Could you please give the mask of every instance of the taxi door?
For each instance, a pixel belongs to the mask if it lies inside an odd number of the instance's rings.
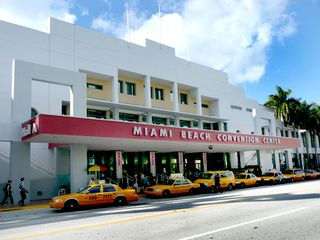
[[[250,174],[249,174],[247,175],[246,176],[246,185],[250,186],[253,185],[253,180]]]
[[[191,188],[191,182],[189,180],[185,179],[184,181],[183,179],[183,193],[189,193],[189,192]]]
[[[117,195],[117,191],[115,187],[111,185],[103,185],[103,193],[102,200],[103,204],[110,204],[114,203],[114,201]]]
[[[172,191],[170,191],[174,194],[179,194],[183,193],[183,184],[182,180],[175,180],[175,181],[172,186]]]
[[[99,184],[98,186],[94,186],[89,189],[88,190],[83,196],[83,199],[80,200],[80,205],[96,205],[101,204],[102,198],[101,186]]]

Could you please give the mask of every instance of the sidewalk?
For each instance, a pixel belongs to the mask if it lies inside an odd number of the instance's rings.
[[[25,206],[20,206],[16,204],[13,205],[7,204],[1,206],[0,204],[0,213],[3,212],[11,211],[24,210],[36,209],[45,208],[49,208],[49,204],[48,204],[50,199],[45,199],[41,200],[34,200],[30,201],[30,203]],[[143,194],[139,194],[139,199],[143,198],[146,196]]]

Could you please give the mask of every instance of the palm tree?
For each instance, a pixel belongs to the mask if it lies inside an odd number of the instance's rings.
[[[297,101],[297,100],[293,98],[289,98],[289,96],[292,92],[292,90],[291,89],[285,90],[283,89],[279,86],[276,87],[277,93],[273,95],[269,95],[269,97],[267,101],[264,105],[265,106],[270,107],[275,109],[275,117],[281,121],[284,128],[284,124],[289,122],[290,110],[290,104],[292,104]]]
[[[289,121],[290,112],[290,108],[289,106],[294,104],[296,101],[296,99],[292,98],[289,97],[292,92],[292,90],[291,89],[285,90],[280,87],[281,86],[276,86],[277,93],[273,95],[269,95],[269,97],[267,101],[264,105],[264,106],[274,108],[275,119],[279,119],[282,123],[283,132],[284,134],[284,127]],[[285,157],[285,167],[287,167],[288,161],[287,157]]]
[[[312,107],[310,111],[310,121],[309,123],[311,128],[310,130],[312,134],[314,141],[315,141],[316,141],[316,136],[319,135],[320,131],[320,106],[314,103],[313,105],[312,103]],[[315,158],[316,162],[315,163],[317,169],[319,166],[318,159],[317,144],[314,142],[314,148],[316,159]]]

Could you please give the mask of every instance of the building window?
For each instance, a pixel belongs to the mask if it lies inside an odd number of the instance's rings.
[[[219,125],[219,124],[220,123],[216,122],[212,124],[212,129],[215,130],[220,130]]]
[[[228,124],[225,122],[223,122],[223,125],[224,131],[228,131]]]
[[[204,108],[208,109],[209,107],[209,105],[207,104],[202,104],[202,108]]]
[[[134,95],[135,97],[136,93],[136,84],[134,83],[126,82],[127,90],[127,94],[130,95]]]
[[[154,117],[153,115],[152,119],[152,123],[154,124],[163,125],[167,125],[167,119],[166,118],[158,117]]]
[[[153,87],[150,87],[151,95],[151,99],[155,98],[154,97],[153,91]]]
[[[180,120],[180,127],[186,127],[190,128],[191,126],[191,122],[186,120]]]
[[[119,119],[123,121],[135,122],[139,122],[139,115],[135,114],[123,113],[119,113]]]
[[[142,123],[143,122],[147,122],[147,115],[143,114],[141,118]]]
[[[266,128],[262,127],[261,128],[262,135],[265,135],[265,129]]]
[[[163,89],[155,88],[155,99],[160,100],[164,100],[164,90]]]
[[[209,123],[203,122],[203,129],[210,130],[211,130],[211,123]]]
[[[242,107],[234,105],[231,105],[231,109],[242,110]]]
[[[109,111],[109,119],[113,119],[113,111]]]
[[[119,93],[123,93],[123,81],[121,80],[118,81]]]
[[[175,124],[175,119],[171,118],[169,120],[169,125],[170,125],[174,126]],[[319,137],[319,139],[320,139],[320,138]]]
[[[188,103],[188,95],[183,93],[180,93],[180,103],[183,104],[187,105]]]
[[[247,113],[248,112],[252,112],[252,109],[248,108],[246,108]]]
[[[66,105],[62,105],[62,107],[61,111],[62,115],[68,115],[68,106]]]
[[[103,90],[103,86],[101,85],[91,83],[87,83],[87,88],[91,89],[102,90]]]
[[[192,121],[192,124],[194,128],[198,128],[199,126],[199,125],[198,121]]]
[[[96,118],[106,119],[106,111],[102,110],[92,109],[87,109],[87,117],[91,117]]]

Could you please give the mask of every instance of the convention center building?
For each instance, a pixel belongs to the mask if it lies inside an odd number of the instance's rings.
[[[303,153],[302,141],[290,129],[280,134],[281,128],[275,119],[273,110],[260,105],[257,101],[247,99],[242,88],[229,83],[228,74],[175,56],[175,49],[147,39],[144,47],[55,19],[50,18],[48,33],[1,21],[0,28],[0,182],[2,186],[11,178],[15,199],[19,198],[18,184],[21,177],[25,177],[26,185],[29,190],[28,200],[46,199],[58,194],[60,186],[69,186],[73,192],[86,185],[91,176],[103,181],[122,183],[130,183],[136,174],[151,175],[155,177],[179,173],[188,176],[189,173],[224,169],[239,170],[248,165],[257,165],[261,167],[262,172],[272,169],[280,170],[283,163],[288,167],[298,166],[297,154]]]

